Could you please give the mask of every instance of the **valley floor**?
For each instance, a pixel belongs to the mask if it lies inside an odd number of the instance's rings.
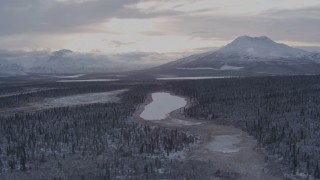
[[[166,119],[157,121],[146,121],[139,116],[144,109],[145,106],[151,102],[151,95],[144,104],[136,112],[133,117],[133,121],[139,122],[139,123],[164,127],[169,128],[176,128],[180,130],[186,131],[191,134],[200,137],[200,142],[185,153],[184,158],[187,160],[195,160],[207,162],[209,161],[213,163],[214,167],[213,171],[216,171],[214,179],[237,179],[254,180],[258,179],[265,180],[271,180],[284,179],[280,171],[280,164],[273,160],[267,160],[268,155],[266,151],[258,145],[255,139],[247,133],[235,127],[223,125],[218,125],[213,122],[192,119],[184,116],[182,108],[171,113]]]

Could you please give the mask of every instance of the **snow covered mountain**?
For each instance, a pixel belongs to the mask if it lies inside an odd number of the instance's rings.
[[[257,37],[242,36],[216,51],[194,55],[154,68],[162,74],[169,73],[169,74],[190,75],[235,75],[233,76],[242,75],[282,75],[305,74],[320,74],[320,53],[313,53],[288,46],[284,44],[277,43],[265,36]]]
[[[40,60],[32,67],[28,70],[29,72],[40,73],[72,73],[95,72],[99,72],[108,71],[113,68],[114,68],[115,65],[108,60],[104,58],[98,57],[100,56],[84,55],[82,54],[80,55],[69,50],[64,49],[62,50],[56,51],[51,54],[46,60]]]
[[[0,76],[1,74],[4,75],[2,74],[9,75],[25,75],[24,70],[25,69],[21,66],[13,63],[11,63],[6,60],[0,59]]]
[[[229,44],[217,51],[217,53],[228,55],[230,54],[242,56],[246,56],[264,58],[280,58],[301,57],[307,54],[308,52],[298,49],[290,47],[284,44],[280,44],[273,41],[267,37],[266,36],[256,37],[243,36],[239,37]]]
[[[143,53],[127,54],[112,54],[108,55],[100,53],[85,53],[75,52],[65,49],[53,52],[45,51],[26,52],[22,51],[10,51],[0,50],[0,74],[9,75],[25,75],[28,73],[49,73],[58,74],[62,73],[64,74],[83,73],[120,72],[132,70],[137,70],[151,67],[153,64],[144,63],[145,60],[157,58],[157,55]]]

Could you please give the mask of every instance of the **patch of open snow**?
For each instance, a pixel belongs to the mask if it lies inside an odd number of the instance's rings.
[[[239,70],[243,68],[243,67],[234,66],[226,65],[222,65],[224,66],[220,67],[220,70]]]
[[[150,104],[146,105],[144,110],[140,115],[140,117],[146,120],[161,120],[166,118],[170,112],[183,107],[186,106],[187,103],[185,99],[177,96],[174,96],[168,93],[163,92],[159,92],[157,93],[152,93],[152,100],[153,100]]]
[[[33,105],[35,107],[39,109],[45,109],[57,107],[63,107],[80,105],[89,104],[100,103],[115,102],[119,100],[118,96],[117,98],[116,96],[121,93],[128,90],[124,89],[123,90],[119,90],[107,92],[95,93],[91,93],[76,95],[62,97],[56,98],[51,98],[47,99],[44,103],[41,103]]]
[[[185,151],[179,151],[175,152],[170,152],[169,155],[165,156],[169,159],[184,159],[185,157]]]
[[[200,76],[196,77],[171,77],[155,78],[158,80],[194,80],[209,79],[216,79],[229,78],[233,78],[233,76]]]
[[[106,82],[113,81],[117,81],[120,79],[85,79],[81,80],[59,80],[55,82]]]
[[[241,141],[241,139],[235,135],[217,135],[219,136],[215,136],[213,141],[211,141],[208,145],[208,149],[211,151],[225,153],[235,153],[240,151],[240,148],[235,145],[239,144]]]
[[[52,76],[52,77],[64,79],[69,78],[78,78],[83,76],[86,74],[76,74],[76,75],[62,76]]]
[[[115,75],[115,77],[126,77],[126,75]]]
[[[202,122],[197,122],[197,123],[189,121],[177,119],[171,119],[172,124],[174,124],[186,126],[193,126],[202,124]]]
[[[175,69],[182,70],[218,70],[218,69],[210,67],[196,67],[194,68],[177,68]]]

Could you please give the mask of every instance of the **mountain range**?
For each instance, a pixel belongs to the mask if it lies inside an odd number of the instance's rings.
[[[319,74],[320,70],[320,54],[317,52],[311,52],[288,46],[284,44],[278,43],[265,36],[258,37],[242,36],[237,38],[225,46],[215,51],[211,51],[193,55],[152,68],[144,71],[161,76],[204,76],[208,75],[213,76],[245,76],[268,75],[286,75],[309,74]],[[24,75],[27,73],[69,73],[84,73],[107,72],[116,72],[141,69],[150,67],[150,65],[142,64],[141,59],[148,59],[143,55],[135,53],[125,57],[117,56],[110,57],[102,55],[78,53],[65,49],[49,53],[23,54],[10,54],[0,51],[0,53],[5,54],[5,58],[0,58],[0,74],[19,75]],[[150,59],[155,59],[153,53]]]
[[[154,57],[154,54],[140,53],[121,54],[109,55],[109,56],[101,54],[89,53],[80,53],[65,49],[52,52],[41,51],[39,52],[16,52],[0,51],[0,74],[11,75],[25,75],[29,73],[62,74],[83,73],[120,72],[148,68],[152,66],[152,64],[144,63],[144,59],[148,59],[148,55]]]

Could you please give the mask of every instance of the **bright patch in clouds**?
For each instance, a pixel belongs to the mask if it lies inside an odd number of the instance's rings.
[[[188,36],[163,35],[155,36],[151,36],[140,34],[109,34],[105,34],[100,33],[96,34],[83,34],[75,35],[74,38],[71,38],[70,42],[65,45],[64,48],[69,49],[73,49],[79,51],[85,51],[89,49],[98,49],[110,53],[135,52],[157,52],[161,53],[170,52],[179,52],[183,51],[186,52],[191,51],[200,47],[200,48],[216,46],[221,46],[226,43],[223,41],[209,39],[205,40],[201,38],[192,38]]]
[[[157,32],[166,23],[164,18],[136,19],[125,19],[113,18],[99,26],[107,32],[103,33],[97,33],[75,34],[71,39],[63,48],[74,49],[80,51],[85,51],[88,49],[99,49],[111,53],[134,52],[138,51],[145,52],[157,52],[161,53],[170,52],[190,51],[196,48],[210,47],[215,46],[222,46],[227,42],[208,38],[206,39],[176,34],[152,34],[152,32]]]
[[[55,0],[55,1],[63,3],[81,3],[93,1],[97,1],[95,0]]]
[[[126,19],[112,18],[107,22],[103,24],[104,28],[112,33],[129,34],[135,34],[142,33],[148,31],[153,31],[157,29],[157,24],[164,20],[158,19]]]

